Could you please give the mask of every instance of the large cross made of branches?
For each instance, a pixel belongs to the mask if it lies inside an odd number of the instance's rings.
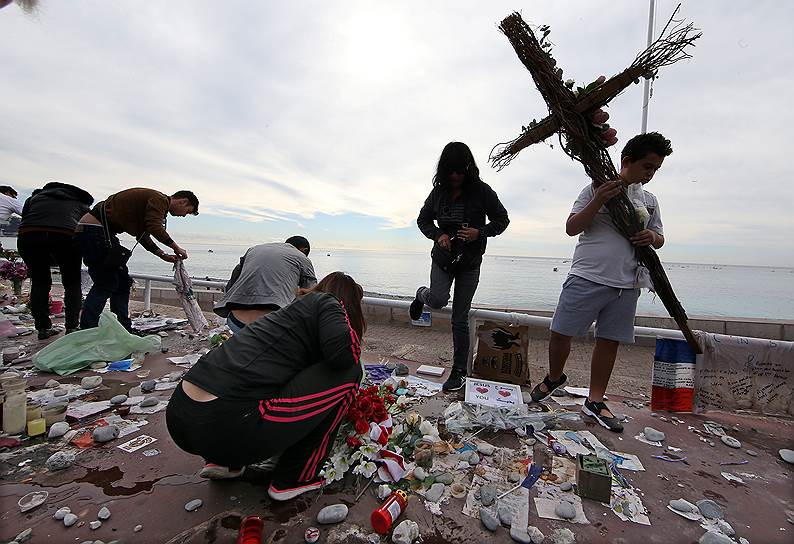
[[[607,104],[627,87],[641,78],[654,78],[660,68],[691,56],[684,50],[702,35],[693,26],[675,19],[677,8],[657,39],[644,51],[640,53],[627,69],[607,80],[575,91],[562,81],[562,72],[550,53],[550,44],[545,40],[549,32],[548,27],[541,27],[542,36],[540,40],[518,13],[513,13],[500,22],[499,29],[506,35],[521,61],[530,73],[549,110],[549,116],[539,122],[531,122],[515,140],[494,147],[490,159],[493,167],[501,170],[524,148],[557,134],[564,152],[583,165],[595,188],[606,182],[619,179],[618,173],[607,151],[607,146],[602,134],[603,127],[596,126],[591,119],[594,112]],[[636,247],[637,260],[648,268],[655,291],[695,352],[701,354],[701,349],[689,326],[686,312],[677,298],[658,256],[651,246]],[[628,238],[644,228],[624,188],[618,195],[606,203],[611,219],[620,232]]]

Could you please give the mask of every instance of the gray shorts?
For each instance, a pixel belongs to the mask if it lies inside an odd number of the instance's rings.
[[[550,329],[554,332],[567,336],[585,336],[593,322],[596,321],[595,337],[627,344],[634,344],[634,324],[637,302],[641,289],[621,289],[599,284],[577,276],[569,275],[564,284]]]

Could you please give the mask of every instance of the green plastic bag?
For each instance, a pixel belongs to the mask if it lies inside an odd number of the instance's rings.
[[[111,311],[104,311],[100,317],[98,327],[85,330],[80,330],[62,337],[48,345],[33,356],[32,360],[36,368],[48,372],[56,373],[63,376],[78,372],[92,363],[100,361],[111,362],[123,359],[135,352],[155,352],[160,350],[161,337],[153,335],[141,337],[128,333]]]

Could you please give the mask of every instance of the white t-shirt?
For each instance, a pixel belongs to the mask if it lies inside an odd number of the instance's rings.
[[[642,286],[637,284],[638,264],[633,246],[615,226],[610,217],[606,207],[602,206],[596,214],[592,222],[580,235],[574,252],[570,274],[607,286],[624,289],[629,289]],[[644,191],[647,209],[650,215],[647,228],[663,236],[663,228],[657,199],[651,192]],[[593,198],[594,192],[592,184],[588,184],[581,192],[574,204],[571,213],[580,213]]]
[[[0,223],[7,223],[12,214],[22,215],[22,203],[18,200],[10,197],[4,194],[0,193]]]

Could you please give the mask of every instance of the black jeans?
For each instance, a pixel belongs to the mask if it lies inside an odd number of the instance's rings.
[[[129,317],[129,299],[132,282],[126,264],[113,268],[105,267],[105,259],[109,250],[104,229],[101,225],[81,225],[82,231],[76,232],[74,237],[79,247],[93,284],[85,300],[80,322],[81,329],[97,327],[100,316],[108,300],[110,300],[110,309],[117,316],[118,320],[127,330],[131,330],[131,321]],[[111,241],[113,245],[121,245],[116,235],[111,235]]]
[[[166,420],[169,432],[176,445],[188,453],[201,456],[208,462],[237,469],[249,464],[260,462],[281,453],[273,478],[275,486],[315,481],[331,451],[337,432],[357,389],[362,369],[357,365],[342,371],[321,363],[306,368],[280,389],[273,398],[265,400],[232,401],[221,398],[206,402],[195,401],[184,392],[180,384],[176,389],[167,407]]]
[[[18,236],[18,250],[27,267],[31,281],[30,305],[36,329],[40,331],[48,329],[52,326],[49,309],[49,296],[52,283],[51,266],[56,263],[60,271],[64,290],[65,325],[68,330],[78,328],[82,300],[81,281],[81,257],[79,249],[68,234],[52,232],[35,231],[23,233]]]
[[[434,262],[431,268],[431,274],[430,287],[423,287],[418,290],[417,295],[418,299],[431,308],[440,309],[446,306],[449,302],[452,285],[454,280],[455,286],[452,307],[453,355],[453,370],[466,374],[470,345],[468,314],[471,308],[472,300],[479,282],[480,270],[479,266],[473,269],[451,273],[445,272]]]

